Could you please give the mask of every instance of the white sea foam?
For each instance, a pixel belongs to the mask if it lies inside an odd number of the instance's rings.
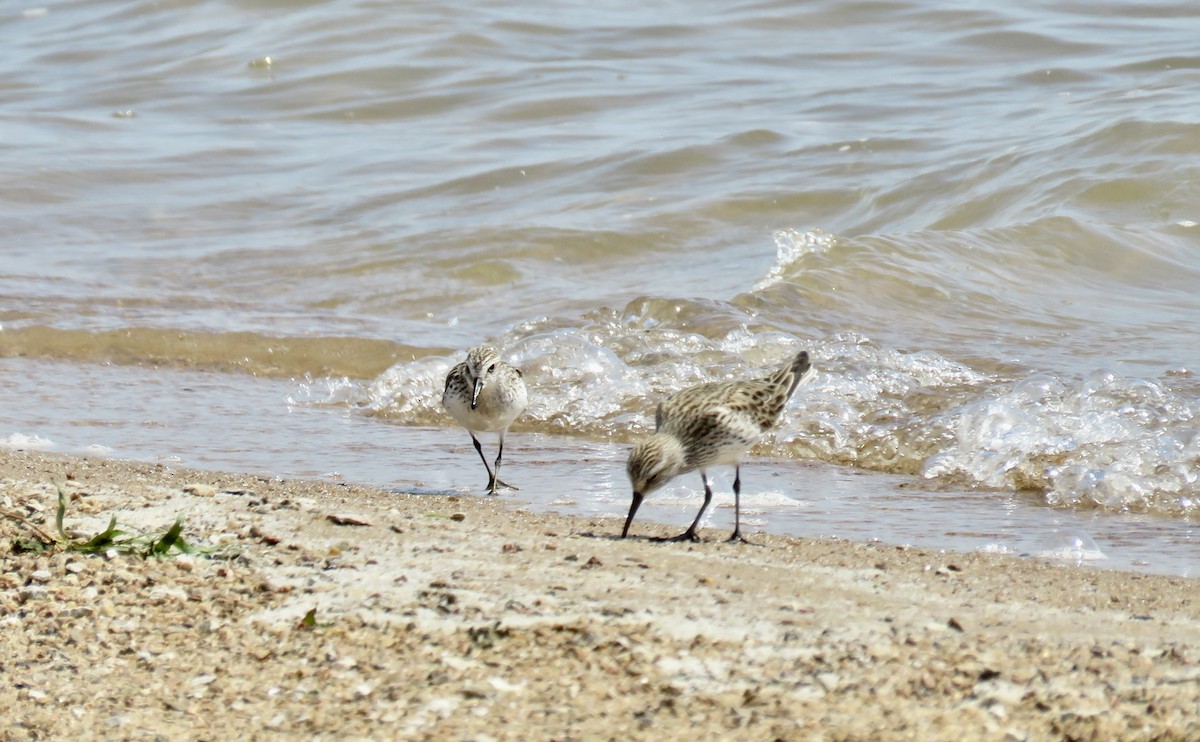
[[[33,450],[44,451],[52,449],[57,445],[54,442],[37,434],[29,435],[21,433],[13,433],[8,436],[0,440],[0,447],[18,450]]]
[[[1049,503],[1080,507],[1188,512],[1200,507],[1200,435],[1192,428],[1197,405],[1164,384],[1102,370],[1074,379],[1040,372],[1009,382],[933,351],[890,348],[852,330],[810,340],[778,330],[730,322],[728,332],[710,338],[658,320],[676,314],[702,316],[710,308],[701,303],[636,300],[622,311],[602,310],[575,321],[540,319],[517,326],[493,341],[524,374],[531,404],[516,426],[528,430],[626,441],[652,428],[655,405],[674,391],[702,382],[747,377],[781,362],[801,347],[810,349],[816,370],[759,452],[936,479],[954,486],[1043,491]],[[395,366],[369,383],[334,381],[303,393],[315,400],[354,404],[373,413],[415,424],[439,424],[446,419],[439,403],[445,375],[455,356],[430,356]],[[699,486],[689,481],[679,496],[695,497]],[[765,507],[789,507],[789,499]]]
[[[765,277],[756,283],[754,287],[755,291],[761,291],[783,280],[791,266],[805,256],[827,252],[836,245],[836,237],[817,229],[804,232],[789,228],[775,232],[774,237],[777,253],[775,264]]]
[[[1036,554],[1038,558],[1070,562],[1077,564],[1107,561],[1107,556],[1089,535],[1078,533],[1060,534],[1058,543],[1051,544]]]
[[[390,368],[366,386],[363,392],[363,406],[371,411],[415,422],[427,422],[445,416],[441,409],[441,396],[445,386],[445,377],[457,361],[447,357],[429,356],[411,362],[399,364]]]
[[[804,501],[788,495],[778,490],[752,491],[750,485],[744,485],[741,497],[741,511],[743,516],[750,514],[761,514],[783,510],[803,509],[810,506]],[[731,489],[721,494],[725,496],[714,495],[713,507],[733,509],[736,505]],[[751,475],[744,472],[744,478]]]
[[[991,543],[977,547],[976,550],[978,553],[989,554],[1011,554],[1015,552],[1013,548],[1007,545],[999,543]]]
[[[1045,490],[1047,501],[1057,504],[1091,504],[1110,508],[1186,510],[1193,508],[1198,494],[1196,464],[1200,459],[1200,440],[1191,423],[1196,414],[1195,404],[1155,382],[1126,378],[1109,371],[1097,371],[1074,383],[1043,375],[1033,376],[987,398],[976,400],[938,416],[932,422],[948,431],[947,444],[926,460],[920,473],[929,478],[959,478],[986,487]]]

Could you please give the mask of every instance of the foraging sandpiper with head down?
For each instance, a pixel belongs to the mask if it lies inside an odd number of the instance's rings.
[[[742,381],[706,383],[680,391],[660,403],[656,411],[656,432],[637,443],[629,457],[627,470],[633,489],[633,498],[621,537],[626,537],[639,507],[646,496],[680,474],[698,469],[703,477],[705,495],[702,507],[687,531],[668,540],[699,540],[696,530],[713,497],[707,469],[716,465],[735,465],[735,527],[729,541],[744,541],[740,532],[740,459],[778,420],[794,390],[811,367],[807,351],[802,351],[785,366],[765,377]]]
[[[517,490],[499,479],[505,434],[512,423],[527,407],[527,391],[520,371],[501,360],[496,350],[486,345],[470,349],[465,360],[453,367],[447,375],[442,401],[445,408],[453,418],[467,429],[475,447],[488,472],[487,494],[494,495],[498,486]],[[476,434],[482,432],[499,432],[499,446],[493,469],[488,463]]]

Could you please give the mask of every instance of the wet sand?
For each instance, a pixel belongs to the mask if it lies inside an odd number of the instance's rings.
[[[724,544],[725,532],[705,531],[703,545],[616,539],[622,518],[588,520],[519,512],[499,498],[406,495],[358,487],[24,452],[0,451],[0,647],[3,738],[296,739],[322,738],[551,739],[1194,739],[1200,737],[1200,612],[1196,580],[1059,566],[1013,557],[757,535],[758,546]],[[79,540],[100,532],[114,515],[120,527],[162,533],[182,514],[186,541],[214,552],[147,559],[134,555],[17,552],[15,540],[55,532],[56,484],[68,495],[65,530]],[[678,530],[638,521],[638,532],[668,535]]]

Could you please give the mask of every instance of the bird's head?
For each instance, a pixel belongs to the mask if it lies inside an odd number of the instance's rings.
[[[623,530],[622,537],[626,536],[641,503],[646,496],[666,484],[683,470],[685,465],[684,451],[681,443],[675,437],[660,433],[656,433],[643,439],[634,446],[627,463],[627,471],[633,490],[631,507]]]
[[[500,359],[498,352],[490,346],[479,346],[469,350],[466,361],[466,366],[469,379],[472,385],[471,408],[476,409],[479,396],[488,380],[495,371]]]

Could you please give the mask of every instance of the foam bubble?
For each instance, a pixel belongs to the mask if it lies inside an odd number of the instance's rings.
[[[745,309],[709,301],[638,298],[621,310],[599,309],[575,320],[542,318],[518,325],[492,341],[523,372],[531,403],[514,427],[519,430],[628,441],[652,428],[655,405],[675,391],[704,382],[751,377],[781,363],[803,346],[812,353],[815,371],[756,452],[936,479],[953,486],[1042,491],[1050,505],[1181,512],[1200,510],[1200,435],[1193,423],[1200,406],[1162,384],[1099,370],[1075,380],[1042,372],[1009,382],[933,351],[890,348],[851,330],[813,340],[755,324]],[[367,412],[413,424],[450,425],[440,401],[446,373],[461,356],[430,356],[397,365],[367,384],[342,379],[308,383],[291,401],[356,405]],[[684,492],[694,498],[698,489],[689,483]]]
[[[603,338],[581,329],[559,328],[525,336],[510,346],[513,362],[523,369],[525,381],[532,391],[528,415],[557,431],[572,432],[584,431],[601,432],[612,429],[614,418],[626,423],[635,412],[630,402],[646,393],[647,381],[603,342]]]
[[[443,420],[447,417],[441,407],[441,398],[445,385],[445,378],[449,371],[459,360],[441,356],[428,356],[411,362],[399,364],[390,368],[361,390],[362,406],[373,413],[403,419],[407,422],[427,424]]]
[[[999,543],[992,543],[980,546],[976,548],[976,552],[984,554],[995,554],[1006,555],[1015,553],[1015,550],[1011,547],[1005,544]]]
[[[12,433],[7,437],[0,440],[0,446],[11,449],[20,450],[32,450],[45,451],[53,448],[57,445],[52,441],[39,435],[28,435],[20,433]]]
[[[802,509],[810,507],[808,503],[779,491],[772,490],[749,492],[743,490],[741,497],[741,512],[743,516],[750,514],[761,514],[783,510]],[[735,500],[730,489],[724,498],[719,495],[714,496],[713,507],[735,509]]]
[[[775,232],[773,236],[777,251],[776,263],[765,277],[755,284],[754,291],[761,291],[783,280],[789,268],[806,255],[828,252],[836,243],[835,237],[818,229],[802,232],[790,228]]]
[[[783,447],[801,456],[818,458],[828,462],[896,472],[915,473],[928,455],[942,445],[944,435],[928,428],[928,415],[940,412],[945,406],[991,380],[989,376],[933,352],[923,351],[908,353],[876,345],[858,333],[848,332],[836,335],[816,346],[816,375],[803,391],[801,402],[788,406],[778,440]]]
[[[1182,510],[1193,507],[1198,490],[1195,462],[1200,461],[1200,441],[1191,423],[1196,413],[1192,403],[1155,382],[1122,377],[1110,371],[1097,371],[1073,383],[1049,376],[1033,376],[989,398],[973,401],[937,417],[933,422],[951,433],[946,446],[926,460],[921,472],[925,477],[956,479],[993,488],[1044,490],[1050,504],[1099,506],[1118,509],[1153,509]]]
[[[1051,545],[1036,554],[1038,558],[1069,562],[1077,564],[1096,562],[1107,560],[1107,556],[1090,536],[1080,533],[1070,533],[1060,535],[1059,542]]]

